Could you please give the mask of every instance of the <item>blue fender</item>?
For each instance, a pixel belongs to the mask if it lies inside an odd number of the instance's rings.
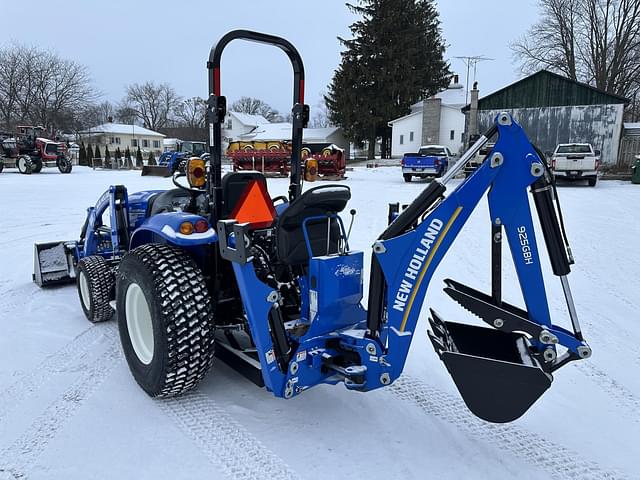
[[[136,229],[131,238],[130,245],[130,250],[138,246],[149,243],[159,243],[172,245],[183,248],[197,247],[215,243],[218,239],[215,231],[210,225],[208,230],[202,233],[194,233],[187,235],[180,233],[179,228],[182,223],[188,221],[194,224],[199,220],[206,220],[204,217],[190,213],[178,212],[167,212],[158,214],[148,218]]]

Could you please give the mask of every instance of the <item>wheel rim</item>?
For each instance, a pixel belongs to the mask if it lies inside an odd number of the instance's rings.
[[[137,283],[133,283],[128,286],[125,298],[125,311],[127,326],[131,343],[134,350],[139,360],[146,365],[150,364],[153,357],[154,349],[154,336],[150,310],[146,298],[142,289]]]
[[[20,172],[25,172],[26,170],[26,161],[23,156],[18,159],[18,168]]]
[[[83,271],[80,271],[79,277],[79,281],[81,297],[82,302],[86,310],[89,311],[90,309],[90,298],[88,281],[86,275]]]

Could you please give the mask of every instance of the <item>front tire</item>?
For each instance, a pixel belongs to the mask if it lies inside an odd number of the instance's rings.
[[[60,173],[67,174],[71,172],[72,170],[72,164],[70,160],[63,156],[59,156],[61,157],[58,157],[56,163]]]
[[[147,244],[136,248],[124,256],[118,268],[116,287],[116,297],[119,331],[125,357],[135,380],[150,397],[163,397],[177,395],[196,387],[211,367],[214,353],[214,329],[212,305],[203,275],[193,260],[183,251],[167,245]]]
[[[40,173],[43,167],[43,164],[42,159],[38,158],[34,158],[33,161],[32,173]]]
[[[31,159],[28,155],[23,155],[18,157],[16,161],[16,166],[21,174],[25,174],[28,175],[32,173],[33,167],[33,163]]]
[[[403,174],[404,181],[407,182],[411,182],[412,178],[412,175],[408,174]]]
[[[83,258],[78,262],[76,278],[76,282],[81,306],[86,317],[91,323],[96,323],[110,320],[113,314],[113,310],[109,302],[114,297],[115,276],[112,270],[103,257],[95,255]]]

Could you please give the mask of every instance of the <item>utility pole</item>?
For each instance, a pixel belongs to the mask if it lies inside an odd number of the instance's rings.
[[[465,99],[465,104],[468,104],[469,84],[469,76],[470,70],[473,66],[473,81],[476,82],[477,65],[479,62],[486,61],[491,61],[495,59],[491,58],[482,55],[478,55],[476,56],[457,56],[453,58],[462,60],[465,64],[467,68],[466,78]]]

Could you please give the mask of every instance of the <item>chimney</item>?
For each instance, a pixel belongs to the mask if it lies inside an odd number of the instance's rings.
[[[478,116],[478,100],[479,96],[478,83],[474,81],[473,87],[470,93],[470,97],[471,99],[470,103],[469,116],[469,129],[468,133],[469,137],[473,137],[479,133]]]

